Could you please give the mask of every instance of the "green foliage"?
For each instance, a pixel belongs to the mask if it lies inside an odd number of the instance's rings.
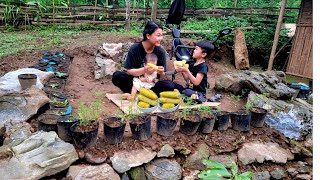
[[[101,109],[102,104],[101,100],[95,100],[95,101],[88,104],[82,103],[81,102],[77,111],[78,117],[79,115],[79,120],[80,126],[89,126],[92,121],[96,122],[96,120],[100,117],[102,112]]]
[[[238,174],[238,167],[234,161],[230,159],[230,160],[232,163],[231,167],[227,169],[224,165],[216,161],[210,160],[203,160],[202,163],[208,167],[209,168],[207,168],[199,173],[198,176],[201,179],[219,180],[222,179],[227,178],[231,180],[251,180],[253,175],[253,173],[249,171],[241,174]],[[230,169],[230,171],[227,170]],[[231,174],[230,172],[231,170]]]
[[[68,101],[67,99],[63,101],[60,100],[56,98],[53,98],[53,99],[49,101],[51,103],[56,105],[63,106],[63,107],[67,106],[69,102]]]

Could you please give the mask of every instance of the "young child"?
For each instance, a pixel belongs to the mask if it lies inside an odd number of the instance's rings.
[[[181,92],[183,94],[188,97],[192,97],[194,99],[198,102],[201,103],[206,101],[207,76],[208,70],[208,66],[205,60],[213,51],[214,49],[212,42],[205,40],[198,42],[192,56],[195,60],[195,62],[191,63],[189,66],[189,68],[185,66],[181,67],[177,67],[176,71],[178,72],[182,72],[182,74],[184,78],[187,82],[187,88]]]
[[[145,71],[146,71],[144,75],[139,77],[134,77],[133,80],[133,86],[131,90],[131,94],[125,93],[124,96],[125,99],[130,100],[134,98],[135,94],[139,91],[140,91],[140,88],[143,87],[147,89],[149,89],[153,87],[157,81],[157,71],[154,69],[149,67],[148,64],[148,63],[152,64],[156,66],[157,64],[157,56],[153,53],[151,53],[146,55],[144,62]]]

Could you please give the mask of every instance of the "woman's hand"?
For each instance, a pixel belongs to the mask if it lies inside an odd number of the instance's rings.
[[[157,74],[158,73],[160,75],[164,75],[164,67],[162,66],[158,66]]]

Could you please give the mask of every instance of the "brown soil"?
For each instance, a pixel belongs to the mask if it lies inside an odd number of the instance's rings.
[[[190,149],[193,153],[201,143],[206,143],[210,148],[211,155],[236,153],[236,151],[243,143],[252,141],[271,142],[275,142],[284,148],[288,148],[287,140],[282,134],[275,130],[265,126],[262,128],[253,128],[248,132],[238,132],[230,128],[225,131],[214,131],[210,134],[201,134],[197,133],[192,136],[183,135],[178,131],[180,122],[177,127],[173,137],[165,137],[156,134],[156,119],[153,115],[152,120],[152,137],[145,141],[140,142],[132,139],[129,124],[126,125],[124,139],[122,143],[118,145],[107,145],[104,140],[103,125],[103,116],[99,121],[99,131],[97,143],[92,147],[84,151],[90,151],[97,155],[107,153],[108,157],[112,156],[114,152],[121,150],[127,150],[140,149],[144,147],[157,151],[165,144],[169,144],[173,147],[184,147]],[[135,42],[138,39],[134,37],[114,37],[110,36],[103,40],[88,37],[86,40],[87,46],[82,42],[72,44],[66,49],[50,49],[51,52],[62,51],[66,54],[74,56],[73,62],[70,66],[69,77],[66,85],[63,91],[68,97],[69,102],[72,106],[74,111],[76,111],[80,102],[88,102],[93,101],[97,92],[110,93],[121,93],[120,89],[114,86],[111,81],[111,77],[107,77],[97,80],[94,79],[94,67],[95,53],[99,45],[104,42],[117,43]],[[216,56],[220,56],[221,60],[218,63],[212,60],[208,60],[209,68],[208,80],[211,88],[208,98],[216,93],[213,88],[215,83],[215,77],[226,72],[235,71],[235,68],[230,63],[233,57],[232,50],[222,47],[217,51]],[[0,75],[13,70],[30,66],[37,62],[41,57],[43,52],[35,51],[33,52],[24,52],[24,54],[17,56],[10,56],[1,60]],[[232,112],[244,108],[246,99],[236,100],[226,92],[218,92],[222,94],[222,98],[220,107],[224,111]],[[276,165],[271,163],[259,164],[244,166],[240,164],[240,170],[251,170],[256,171],[271,170],[277,167],[281,169],[289,167],[290,163],[282,165]],[[106,116],[113,115],[119,108],[106,98],[102,96],[103,104],[103,111]],[[171,37],[165,37],[163,44],[169,53],[171,41]],[[172,61],[168,61],[168,70],[173,69],[173,65]],[[184,84],[181,76],[177,76],[176,81]],[[30,120],[33,128],[36,128],[36,120]],[[179,162],[183,163],[185,159],[183,156],[177,158]]]

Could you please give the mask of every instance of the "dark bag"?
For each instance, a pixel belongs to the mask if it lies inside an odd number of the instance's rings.
[[[168,16],[166,20],[166,23],[169,24],[174,24],[178,25],[181,24],[182,18],[184,14],[185,10],[185,0],[174,0],[171,5]]]

